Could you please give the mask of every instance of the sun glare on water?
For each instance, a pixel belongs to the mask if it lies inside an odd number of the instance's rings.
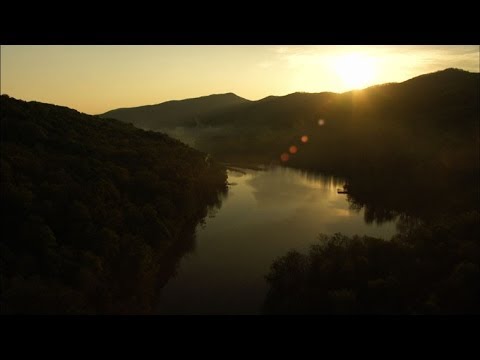
[[[363,88],[372,85],[375,81],[376,72],[374,60],[372,57],[360,54],[347,54],[349,55],[344,55],[334,60],[334,67],[344,86],[349,90]]]

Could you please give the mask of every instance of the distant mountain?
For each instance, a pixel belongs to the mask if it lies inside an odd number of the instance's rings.
[[[446,69],[446,70],[419,76],[401,83],[392,83],[373,86],[365,89],[346,92],[341,94],[329,92],[315,93],[296,93],[279,97],[270,97],[257,101],[252,101],[241,107],[227,109],[207,116],[203,122],[210,125],[229,124],[257,125],[265,123],[275,127],[290,126],[301,126],[306,123],[317,121],[319,116],[328,116],[341,117],[355,110],[352,116],[359,116],[358,112],[375,114],[386,113],[390,116],[400,115],[396,111],[410,115],[414,112],[427,110],[431,112],[431,106],[436,106],[436,110],[445,110],[447,106],[473,108],[478,107],[478,91],[480,87],[479,80],[479,74],[456,69]]]
[[[405,152],[426,151],[431,158],[441,153],[447,160],[479,138],[480,74],[456,69],[447,69],[442,71],[422,75],[400,83],[389,83],[339,94],[331,92],[313,93],[298,92],[284,96],[270,96],[257,101],[248,101],[233,94],[217,95],[171,102],[139,108],[121,109],[106,113],[101,117],[113,117],[140,127],[160,130],[218,158],[226,161],[263,162],[278,161],[279,155],[304,135],[309,135],[309,144],[301,147],[301,151],[290,157],[289,165],[320,168],[338,166],[338,162],[350,167],[358,153],[372,151],[372,157],[391,149],[394,153]],[[338,145],[349,143],[349,153],[339,151]],[[465,159],[451,166],[468,166]],[[457,148],[453,153],[443,154],[446,149]],[[329,152],[335,147],[335,158]],[[379,150],[382,143],[386,149]],[[325,125],[319,126],[319,120]]]
[[[159,104],[128,108],[123,108],[109,111],[99,116],[106,118],[113,118],[124,122],[131,123],[140,128],[151,130],[155,130],[184,125],[187,123],[192,124],[201,123],[202,119],[206,116],[225,109],[250,102],[249,100],[240,97],[232,93],[218,94],[201,97],[182,100],[167,101]]]
[[[441,71],[424,75],[399,83],[392,83],[344,93],[296,93],[263,101],[252,101],[240,107],[232,108],[206,116],[201,124],[210,131],[205,133],[197,126],[191,134],[197,134],[196,147],[226,160],[248,156],[260,162],[277,160],[280,152],[297,141],[303,135],[308,135],[311,140],[306,148],[310,148],[309,160],[302,160],[303,164],[317,162],[320,167],[320,157],[312,151],[327,153],[335,146],[348,142],[354,150],[354,144],[365,140],[367,148],[387,141],[387,145],[414,149],[418,145],[431,146],[430,151],[441,151],[443,145],[453,145],[454,139],[464,143],[457,146],[459,148],[479,139],[480,74],[454,69]],[[296,161],[307,155],[307,151],[302,150],[292,157]],[[319,126],[319,120],[325,125]],[[338,147],[334,153],[340,153]]]
[[[244,126],[250,126],[257,127],[263,125],[275,128],[281,128],[295,124],[300,125],[306,120],[326,106],[331,101],[339,95],[331,92],[315,93],[303,93],[297,92],[285,96],[269,97],[256,101],[252,101],[240,107],[231,108],[206,116],[202,124],[213,126],[225,125],[246,127]]]

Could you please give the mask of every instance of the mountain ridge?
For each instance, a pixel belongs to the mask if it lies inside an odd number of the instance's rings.
[[[206,98],[223,97],[234,97],[239,99],[243,101],[252,101],[245,98],[241,97],[236,94],[232,92],[226,93],[218,93],[201,96],[191,98],[167,100],[159,103],[143,105],[119,108],[113,109],[103,113],[97,114],[95,115],[102,116],[109,113],[113,111],[119,110],[136,109],[150,107],[154,107],[171,103],[176,103],[191,100],[198,100]]]
[[[477,76],[477,82],[479,74],[456,68],[446,68],[446,69],[419,75],[401,82],[392,82],[374,85],[361,89],[348,91],[339,93],[330,91],[314,92],[296,92],[280,96],[271,95],[258,100],[248,100],[239,96],[232,92],[221,94],[214,94],[193,98],[178,100],[171,100],[157,104],[114,109],[99,115],[103,118],[112,117],[145,129],[158,130],[180,126],[190,126],[198,124],[199,119],[203,121],[206,119],[218,117],[228,112],[249,111],[257,106],[281,102],[297,98],[307,102],[314,101],[318,98],[341,98],[360,93],[371,92],[372,94],[382,90],[387,96],[390,91],[394,93],[401,87],[411,87],[411,92],[418,92],[420,97],[424,91],[438,90],[435,85],[429,85],[433,82],[443,82],[442,89],[448,88],[449,84],[472,81],[473,77]],[[189,110],[173,108],[183,106],[194,107]],[[208,102],[217,102],[221,104],[198,105]],[[423,89],[415,89],[417,87]]]
[[[171,100],[157,104],[126,108],[122,108],[111,110],[105,113],[98,115],[103,118],[113,118],[125,122],[130,122],[139,127],[146,129],[156,129],[158,124],[163,127],[174,127],[179,123],[186,121],[191,121],[201,116],[219,111],[225,108],[251,102],[231,92],[223,94],[212,94],[207,96],[178,100]]]

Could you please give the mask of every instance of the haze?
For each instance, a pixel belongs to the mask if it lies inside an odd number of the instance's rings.
[[[340,92],[382,83],[403,81],[418,75],[452,67],[478,72],[479,66],[479,46],[268,46],[267,46],[76,46],[1,46],[1,93],[22,99],[39,101],[67,106],[89,114],[99,114],[115,108],[155,104],[174,99],[183,99],[211,94],[233,92],[247,99],[255,100],[271,95],[284,95],[298,91],[307,92],[335,91]]]

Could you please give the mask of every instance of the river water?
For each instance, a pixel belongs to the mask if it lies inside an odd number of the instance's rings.
[[[342,179],[331,176],[312,175],[298,170],[282,167],[274,167],[263,171],[243,169],[228,171],[229,191],[220,208],[211,213],[204,224],[197,228],[195,250],[181,259],[177,275],[170,279],[162,291],[157,310],[158,314],[258,314],[268,288],[264,278],[274,260],[291,249],[306,251],[320,233],[331,234],[338,232],[348,235],[367,235],[388,239],[396,232],[395,221],[381,224],[367,224],[364,220],[364,210],[351,210],[346,195],[336,193],[345,184]]]

